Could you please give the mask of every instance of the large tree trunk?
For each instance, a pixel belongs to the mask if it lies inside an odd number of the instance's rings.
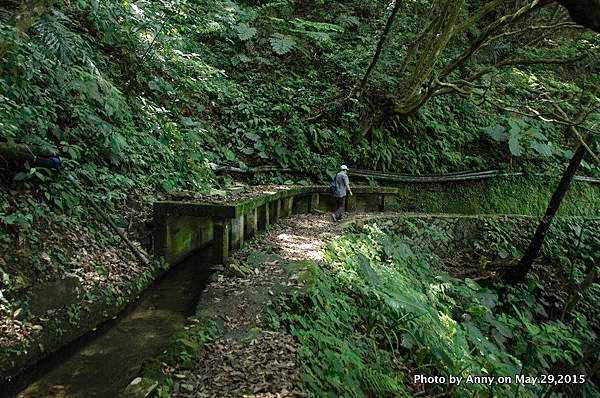
[[[506,26],[525,18],[541,5],[540,0],[536,0],[522,4],[516,0],[504,1],[513,8],[513,13],[501,16],[481,27],[481,32],[475,40],[455,59],[440,69],[439,61],[443,52],[455,35],[464,33],[499,7],[504,2],[494,0],[481,7],[480,11],[465,20],[463,16],[464,0],[434,0],[431,10],[432,18],[408,50],[396,74],[402,78],[395,92],[395,102],[394,113],[401,116],[413,115],[433,96],[445,93],[458,93],[469,95],[473,83],[459,79],[455,82],[448,81],[452,73],[461,67],[491,39]],[[493,68],[484,68],[486,72],[480,74],[474,73],[476,80],[491,72]]]
[[[427,90],[440,56],[456,32],[464,0],[436,0],[432,7],[432,20],[416,40],[408,51],[399,70],[399,74],[403,74],[407,71],[396,91],[395,113],[401,115],[410,115],[416,112],[427,100],[430,96]]]
[[[492,0],[482,6],[479,12],[464,20],[461,11],[465,0],[434,0],[431,9],[431,20],[409,48],[396,74],[401,81],[394,93],[394,114],[402,116],[414,115],[432,96],[451,93],[470,94],[472,83],[492,71],[495,67],[524,63],[519,58],[509,59],[473,73],[471,77],[464,80],[449,81],[450,74],[462,65],[484,46],[488,44],[487,41],[500,31],[504,27],[525,17],[538,8],[558,2],[567,9],[575,22],[596,32],[600,32],[600,0],[533,0],[524,4],[515,0],[507,1]],[[495,10],[503,3],[518,7],[513,14],[504,15],[487,24],[472,45],[455,60],[436,72],[436,67],[441,54],[455,35],[463,33],[470,27]],[[351,96],[363,91],[370,75],[377,63],[395,17],[400,7],[400,0],[396,0],[393,10],[379,39],[374,56],[362,79],[351,92]],[[565,59],[563,60],[537,60],[536,63],[566,63],[574,60]]]
[[[575,22],[599,33],[600,33],[600,0],[560,0],[557,2],[567,8],[571,17]]]
[[[504,276],[510,282],[522,282],[525,280],[527,273],[531,270],[534,260],[538,257],[544,242],[546,234],[566,194],[569,190],[574,177],[581,164],[587,150],[584,146],[580,144],[570,161],[567,169],[563,175],[559,184],[552,197],[545,213],[525,253],[516,267]]]

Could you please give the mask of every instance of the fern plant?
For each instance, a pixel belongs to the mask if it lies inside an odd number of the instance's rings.
[[[86,51],[91,51],[86,42],[77,34],[71,30],[72,22],[67,16],[58,10],[52,9],[50,13],[42,16],[35,20],[32,26],[33,33],[38,37],[47,56],[52,57],[64,64],[78,63],[83,64],[87,59]]]

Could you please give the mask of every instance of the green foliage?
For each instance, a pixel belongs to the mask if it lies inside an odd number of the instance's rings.
[[[436,231],[436,226],[418,230],[407,221],[406,233],[396,233],[368,225],[360,233],[347,235],[330,244],[325,254],[325,265],[308,265],[305,276],[307,290],[290,295],[280,303],[272,317],[277,325],[284,325],[296,338],[300,344],[299,358],[303,367],[304,388],[309,396],[363,396],[378,395],[405,396],[414,389],[412,375],[419,374],[465,377],[469,375],[514,376],[518,374],[538,375],[551,373],[556,365],[582,366],[584,347],[591,342],[586,316],[578,312],[574,320],[564,321],[549,317],[539,291],[552,291],[551,287],[537,281],[522,287],[508,287],[508,295],[501,294],[506,287],[496,286],[486,289],[470,279],[459,280],[447,274],[441,261],[422,241],[422,236],[437,241],[449,238]],[[488,395],[488,385],[463,383],[450,387],[457,396]],[[536,397],[546,391],[546,385],[522,385],[518,396]],[[494,396],[512,396],[516,393],[517,383],[493,385]],[[428,396],[447,392],[448,385],[424,385]],[[598,391],[594,385],[587,385],[589,391]]]
[[[539,156],[547,157],[552,155],[556,152],[559,154],[563,154],[562,150],[553,147],[552,143],[548,141],[545,135],[540,131],[541,123],[534,121],[528,123],[521,119],[507,119],[508,129],[500,125],[493,126],[486,129],[486,133],[493,139],[498,142],[508,142],[510,153],[514,156],[521,156],[525,153],[524,145],[535,152]]]
[[[3,58],[0,80],[0,124],[4,139],[12,139],[63,154],[75,169],[80,162],[92,161],[107,165],[112,173],[126,173],[135,184],[161,190],[202,189],[212,182],[205,163],[231,161],[247,164],[275,163],[317,175],[330,162],[349,161],[361,167],[419,173],[435,173],[470,168],[482,168],[505,162],[502,148],[489,148],[481,138],[481,128],[505,123],[485,104],[475,104],[471,100],[448,97],[434,98],[412,119],[375,128],[366,134],[359,127],[365,111],[358,104],[307,122],[327,104],[349,91],[368,63],[386,11],[378,2],[321,3],[306,7],[285,1],[256,4],[222,0],[193,2],[81,3],[56,3],[34,21],[26,36],[19,34],[12,25],[14,14],[4,19],[0,46]],[[412,2],[399,16],[391,39],[370,83],[374,94],[396,84],[393,72],[406,48],[422,25],[426,3]],[[545,83],[540,78],[544,67],[505,72],[500,82],[512,101],[526,95],[531,82],[574,95],[579,87],[552,72]],[[530,147],[532,156],[519,161],[524,162],[559,151],[561,141],[558,130],[547,123],[539,123],[533,136],[530,128],[511,135],[510,147],[515,155]],[[553,51],[566,56],[574,54],[568,41],[560,41]],[[504,56],[511,41],[487,49],[498,57]],[[454,42],[443,60],[466,43],[464,37]],[[590,52],[592,43],[579,45],[578,51]]]
[[[162,360],[172,365],[176,364],[182,368],[186,369],[191,367],[200,350],[204,349],[208,345],[212,343],[218,334],[218,330],[214,321],[210,320],[205,320],[200,324],[194,324],[179,332],[171,339],[171,343],[166,351],[161,357]]]
[[[250,27],[247,23],[239,23],[241,24],[237,25],[235,29],[236,29],[238,34],[238,38],[243,41],[246,41],[252,39],[257,33],[257,32],[256,28],[254,28]]]
[[[278,55],[284,55],[290,52],[296,45],[296,43],[292,37],[277,33],[271,37],[270,42],[273,49]]]
[[[312,396],[366,396],[370,393],[389,394],[396,396],[405,396],[400,380],[391,372],[392,356],[372,343],[366,335],[359,331],[363,328],[359,321],[360,310],[353,300],[337,287],[331,275],[321,272],[317,266],[309,263],[305,278],[310,282],[306,293],[293,296],[282,308],[289,312],[278,316],[274,314],[272,319],[275,324],[283,321],[301,344],[299,355],[303,365],[302,381]]]

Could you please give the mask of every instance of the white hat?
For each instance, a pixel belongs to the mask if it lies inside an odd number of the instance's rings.
[[[343,170],[348,170],[348,167],[345,165],[341,165],[340,169]]]

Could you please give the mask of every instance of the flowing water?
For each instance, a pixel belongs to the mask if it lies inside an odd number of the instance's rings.
[[[8,397],[116,397],[137,375],[143,362],[156,356],[164,350],[171,336],[185,325],[186,318],[193,314],[194,308],[205,285],[213,259],[212,250],[207,249],[200,254],[190,258],[171,270],[142,294],[141,298],[116,319],[105,324],[94,333],[86,336],[41,362],[32,369],[25,372],[10,384],[0,387],[0,395]]]

